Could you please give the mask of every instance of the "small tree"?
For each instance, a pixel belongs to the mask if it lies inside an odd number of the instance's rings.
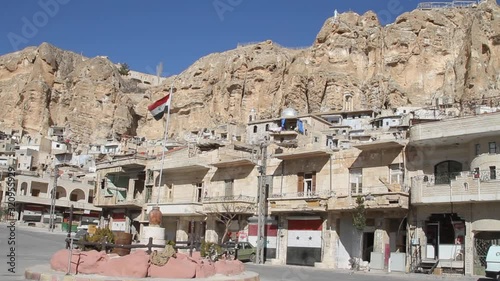
[[[254,205],[246,203],[228,202],[223,203],[215,203],[210,206],[206,209],[208,214],[209,213],[215,216],[216,220],[224,225],[224,231],[223,235],[221,239],[222,244],[228,236],[230,226],[233,220],[235,220],[240,214],[249,213],[254,211]]]
[[[356,202],[357,206],[355,207],[355,211],[353,215],[353,224],[357,230],[361,231],[365,228],[366,224],[365,209],[364,202],[364,198],[360,196],[356,197]]]
[[[124,75],[124,76],[128,75],[130,71],[129,67],[127,63],[122,63],[121,65],[120,63],[120,68],[118,70],[120,74],[120,75]]]

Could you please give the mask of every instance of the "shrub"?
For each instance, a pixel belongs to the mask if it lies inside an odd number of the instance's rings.
[[[92,236],[88,235],[88,234],[83,237],[80,241],[85,242],[101,243],[105,242],[110,243],[114,243],[115,239],[115,236],[113,232],[108,228],[97,228],[95,232]],[[96,250],[98,251],[105,250],[107,249],[102,249],[102,245],[87,245],[85,246],[80,243],[79,243],[81,248],[85,251],[92,250]]]
[[[210,253],[210,250],[212,247],[215,248],[216,253],[217,255],[223,252],[221,246],[215,243],[209,242],[207,242],[203,240],[201,243],[200,254],[203,257],[208,257]]]

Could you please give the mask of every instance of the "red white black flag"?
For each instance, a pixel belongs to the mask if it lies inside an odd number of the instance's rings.
[[[170,94],[156,101],[152,104],[148,106],[148,109],[156,120],[159,120],[163,118],[165,112],[167,112],[170,105]]]

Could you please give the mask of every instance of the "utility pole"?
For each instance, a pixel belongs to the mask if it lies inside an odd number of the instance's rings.
[[[258,210],[257,214],[258,218],[257,244],[256,255],[256,264],[264,264],[265,232],[266,211],[267,201],[266,197],[267,193],[266,187],[267,183],[266,171],[267,167],[267,143],[262,142],[260,145],[261,157],[261,163],[259,169],[260,174],[258,184]]]
[[[56,165],[54,165],[54,175],[53,184],[51,192],[51,203],[50,210],[49,227],[49,231],[54,231],[55,220],[54,215],[55,217],[56,194],[57,186],[57,182],[59,174],[59,167],[56,163]]]

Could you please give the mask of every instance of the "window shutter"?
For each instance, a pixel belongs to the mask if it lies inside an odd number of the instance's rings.
[[[304,192],[304,173],[298,173],[297,176],[298,177],[298,181],[297,192]]]
[[[313,172],[312,175],[312,192],[315,193],[316,191],[316,172]]]

